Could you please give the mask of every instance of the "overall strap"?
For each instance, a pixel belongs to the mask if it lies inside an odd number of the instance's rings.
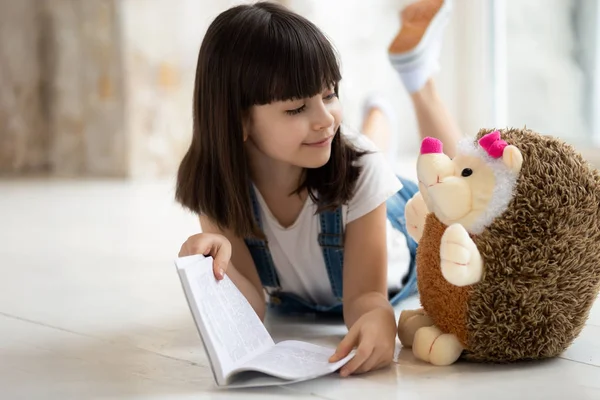
[[[256,238],[245,238],[244,240],[249,250],[255,264],[255,266],[263,287],[273,290],[280,290],[280,285],[271,254],[269,250],[267,241]],[[260,206],[259,206],[254,187],[250,182],[249,188],[253,214],[254,214],[255,221],[260,229],[262,229],[262,221],[260,213]]]
[[[319,244],[322,250],[330,282],[334,296],[341,302],[343,294],[343,274],[344,252],[344,233],[342,215],[342,206],[333,211],[324,211],[319,214],[321,232],[320,233],[318,239]]]

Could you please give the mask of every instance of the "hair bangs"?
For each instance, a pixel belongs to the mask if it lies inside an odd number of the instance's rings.
[[[312,97],[322,92],[328,88],[333,88],[337,92],[337,86],[341,76],[337,55],[330,41],[309,21],[292,13],[285,15],[272,15],[268,25],[258,36],[256,40],[262,43],[271,43],[268,47],[257,46],[259,49],[250,60],[242,85],[243,108],[248,108],[254,105],[262,105],[277,101],[282,101]]]

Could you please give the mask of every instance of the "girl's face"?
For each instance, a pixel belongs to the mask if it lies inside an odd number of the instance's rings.
[[[331,143],[340,125],[342,118],[342,110],[339,100],[332,87],[313,97],[294,100],[273,102],[267,105],[255,106],[251,107],[246,133],[249,144],[254,146],[260,153],[272,159],[303,168],[319,168],[328,162],[331,152]]]

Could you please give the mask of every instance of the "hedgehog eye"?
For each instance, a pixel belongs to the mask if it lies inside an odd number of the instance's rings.
[[[473,173],[472,169],[468,168],[466,168],[462,170],[461,175],[463,177],[468,177],[472,175]]]

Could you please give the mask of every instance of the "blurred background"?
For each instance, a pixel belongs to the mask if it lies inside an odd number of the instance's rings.
[[[110,177],[134,179],[171,178],[190,140],[192,90],[197,53],[206,27],[220,11],[244,1],[217,0],[0,0],[0,173],[4,176],[29,176]],[[447,30],[437,82],[442,96],[467,135],[483,127],[526,126],[546,134],[559,136],[581,148],[592,162],[596,159],[595,149],[600,143],[600,6],[597,0],[455,0],[451,22]],[[395,128],[402,139],[398,154],[413,156],[417,148],[416,122],[409,98],[387,60],[386,48],[399,28],[399,11],[407,0],[283,0],[279,1],[312,20],[329,35],[341,55],[343,74],[341,97],[347,123],[358,128],[361,122],[361,103],[369,93],[377,92],[387,96],[397,109],[400,123]]]

